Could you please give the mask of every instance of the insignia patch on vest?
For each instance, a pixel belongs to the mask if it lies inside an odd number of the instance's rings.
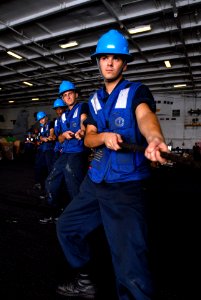
[[[125,120],[121,117],[119,117],[115,119],[115,125],[118,127],[123,127],[124,126],[124,122]]]
[[[76,122],[72,122],[72,127],[74,127],[74,129],[77,125],[77,123]]]

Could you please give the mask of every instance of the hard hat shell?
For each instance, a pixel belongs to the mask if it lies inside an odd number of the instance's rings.
[[[36,116],[37,120],[38,121],[39,121],[48,115],[44,112],[42,111],[41,111],[37,113],[37,118]]]
[[[96,49],[96,52],[91,55],[91,59],[92,58],[98,57],[105,54],[114,54],[124,56],[127,61],[129,62],[133,60],[132,56],[133,55],[129,54],[129,49],[127,39],[118,31],[113,29],[102,35],[102,36],[98,41]]]
[[[55,109],[59,107],[66,107],[66,105],[64,101],[60,98],[59,98],[55,100],[52,108]]]
[[[62,81],[61,85],[60,83],[59,91],[59,95],[60,95],[69,90],[75,90],[76,88],[74,84],[72,82],[68,81]]]

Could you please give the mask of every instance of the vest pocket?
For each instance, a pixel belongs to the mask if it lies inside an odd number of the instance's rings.
[[[117,152],[119,153],[114,153],[113,160],[114,163],[112,164],[114,171],[124,174],[126,173],[127,174],[131,173],[135,171],[135,154],[133,153],[125,153]]]

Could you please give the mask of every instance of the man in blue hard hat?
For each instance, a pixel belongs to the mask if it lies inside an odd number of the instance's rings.
[[[153,279],[149,267],[148,254],[147,197],[146,193],[147,181],[150,176],[150,161],[167,162],[160,155],[160,151],[168,151],[158,120],[155,114],[155,105],[153,97],[148,87],[140,82],[131,82],[124,79],[122,73],[126,70],[128,62],[132,61],[132,56],[129,52],[127,40],[118,30],[110,30],[99,39],[95,52],[91,57],[97,60],[100,72],[104,80],[104,86],[92,95],[89,101],[90,112],[87,122],[85,141],[86,146],[95,149],[95,154],[85,178],[80,188],[80,192],[67,207],[57,221],[57,235],[64,254],[69,264],[79,272],[75,280],[58,286],[57,292],[69,298],[75,297],[95,299],[96,293],[96,287],[92,280],[91,250],[88,241],[88,235],[102,223],[110,250],[115,275],[118,300],[154,300],[154,294]],[[123,143],[140,145],[144,152],[130,152],[123,149]]]
[[[59,98],[55,100],[52,108],[54,109],[57,115],[57,116],[54,122],[54,131],[56,138],[55,149],[54,147],[55,155],[55,161],[61,155],[62,151],[62,146],[65,139],[62,135],[61,120],[62,114],[66,111],[67,107],[67,106],[64,101],[60,98]]]
[[[50,172],[52,168],[54,161],[54,151],[55,141],[54,126],[54,122],[50,120],[49,119],[47,115],[44,111],[38,111],[36,117],[37,120],[40,124],[39,137],[39,141],[36,154],[35,161],[35,183],[36,181],[35,187],[44,192],[45,186],[45,180],[47,176]]]
[[[47,201],[51,206],[56,208],[58,204],[58,199],[61,193],[63,181],[65,182],[65,186],[68,196],[65,205],[66,205],[78,194],[80,185],[86,173],[87,163],[87,154],[83,139],[85,134],[85,130],[84,121],[86,120],[88,112],[88,104],[78,102],[78,93],[74,83],[67,81],[62,81],[59,88],[59,92],[60,100],[66,105],[67,109],[61,116],[59,123],[59,140],[62,141],[61,153],[55,162],[52,170],[46,180]],[[44,224],[54,222],[57,220],[58,215],[57,213],[52,216],[40,220],[40,224]]]
[[[60,187],[60,195],[53,201],[50,201],[50,199],[48,199],[48,194],[50,194],[51,190],[51,186],[52,178],[50,174],[50,177],[47,177],[46,182],[46,189],[45,193],[40,196],[40,200],[44,200],[44,205],[47,202],[49,209],[46,216],[42,218],[40,218],[39,223],[42,224],[54,223],[56,218],[60,213],[63,208],[63,204],[61,198],[61,193],[62,195],[64,191],[65,193],[65,188],[61,188],[64,186],[64,175],[63,178],[62,183]],[[57,116],[54,122],[54,133],[56,137],[54,149],[54,163],[61,156],[63,143],[65,139],[62,135],[61,118],[62,114],[66,111],[67,107],[67,106],[64,101],[60,98],[59,98],[54,101],[52,109],[56,112]],[[48,181],[48,186],[47,184]],[[51,199],[52,200],[52,196]]]

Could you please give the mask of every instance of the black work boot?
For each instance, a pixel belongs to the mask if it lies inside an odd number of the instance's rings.
[[[39,223],[42,224],[51,224],[55,223],[55,221],[53,217],[51,216],[47,217],[46,217],[39,219]]]
[[[73,282],[69,282],[65,284],[61,285],[59,285],[57,289],[57,293],[64,296],[73,297],[78,297],[86,299],[95,299],[96,292],[96,288],[94,284],[90,279],[88,274],[79,274],[76,279]]]

